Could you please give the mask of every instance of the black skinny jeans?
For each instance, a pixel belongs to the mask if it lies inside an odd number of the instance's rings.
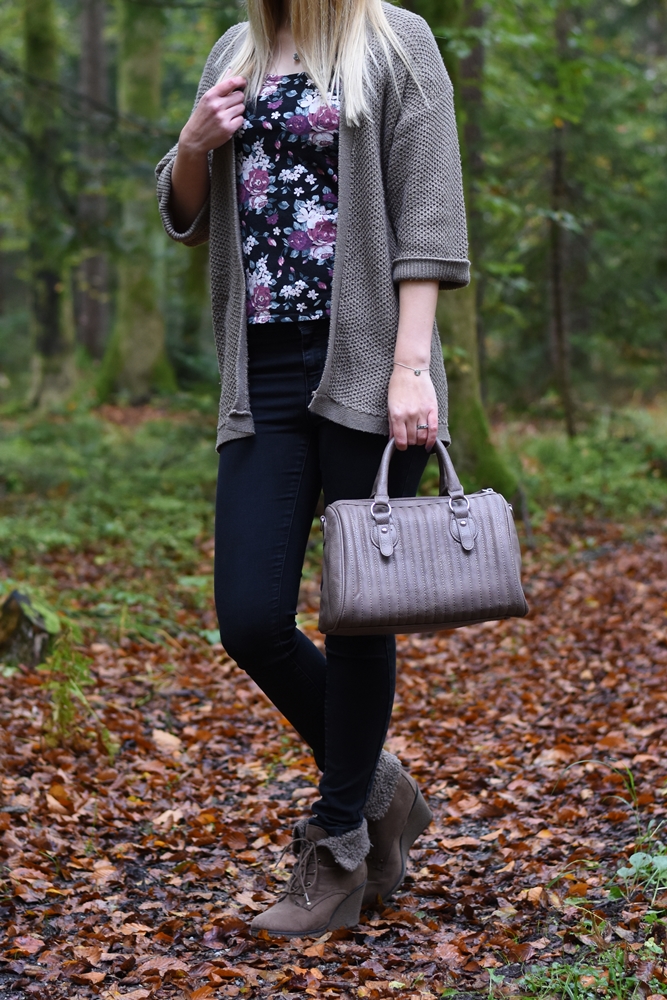
[[[319,799],[313,807],[314,821],[332,835],[340,835],[362,825],[363,810],[390,720],[395,688],[396,657],[394,636],[326,637],[326,658],[294,624],[303,561],[312,521],[321,490],[326,504],[342,498],[353,499],[369,497],[386,440],[382,436],[349,429],[307,412],[307,407],[321,378],[328,340],[328,321],[250,325],[248,338],[250,397],[256,435],[227,442],[220,451],[216,515],[215,596],[222,643],[229,654],[247,672],[308,744],[322,773]],[[390,495],[415,495],[427,458],[424,448],[411,447],[391,459]]]

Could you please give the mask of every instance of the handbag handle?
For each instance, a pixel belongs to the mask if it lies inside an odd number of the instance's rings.
[[[439,492],[441,496],[449,495],[451,501],[465,501],[464,491],[456,473],[453,463],[447,450],[440,440],[436,439],[434,449],[438,459],[440,474]],[[389,504],[388,485],[389,465],[395,449],[395,441],[392,436],[386,446],[380,464],[371,495],[378,504]]]

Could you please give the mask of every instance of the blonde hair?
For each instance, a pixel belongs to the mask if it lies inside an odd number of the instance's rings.
[[[373,33],[380,43],[396,85],[391,57],[392,48],[413,77],[421,90],[408,56],[388,21],[380,0],[281,0],[246,0],[248,27],[243,42],[233,60],[224,69],[222,76],[241,75],[247,77],[246,99],[249,104],[256,101],[270,67],[286,3],[288,3],[291,26],[301,65],[316,85],[323,99],[327,101],[329,92],[340,93],[341,87],[345,96],[345,117],[348,125],[358,125],[369,114],[368,93],[370,86],[369,60],[377,61],[369,45],[369,33]]]

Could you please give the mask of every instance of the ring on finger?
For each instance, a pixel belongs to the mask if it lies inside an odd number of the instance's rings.
[[[427,430],[429,429],[429,425],[427,424],[418,424],[417,426],[417,430]]]

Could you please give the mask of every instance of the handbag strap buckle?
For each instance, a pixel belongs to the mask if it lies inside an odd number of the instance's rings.
[[[388,523],[391,517],[392,509],[390,502],[388,500],[380,499],[375,499],[371,505],[370,512],[374,520],[379,524],[384,524]],[[386,508],[386,510],[376,515],[375,508],[378,506]]]

